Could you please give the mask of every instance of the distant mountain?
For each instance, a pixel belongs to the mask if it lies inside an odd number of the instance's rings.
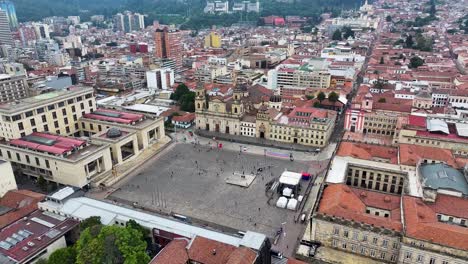
[[[39,20],[45,17],[52,16],[59,16],[80,15],[84,21],[90,16],[97,14],[104,15],[108,17],[120,11],[127,10],[144,13],[149,15],[148,20],[159,19],[168,15],[178,15],[183,19],[184,16],[194,17],[199,16],[206,4],[206,0],[11,0],[16,4],[17,15],[20,21],[30,21]],[[356,8],[361,4],[362,0],[289,0],[290,3],[284,1],[279,2],[275,0],[260,0],[262,11],[260,15],[264,16],[269,15],[288,15],[315,16],[322,12],[338,12],[343,9],[352,8]],[[242,1],[240,0],[230,0],[230,2]]]

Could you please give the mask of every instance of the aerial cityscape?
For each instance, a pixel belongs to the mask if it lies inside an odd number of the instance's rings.
[[[468,0],[72,0],[0,0],[0,264],[260,264],[353,263],[468,264]]]

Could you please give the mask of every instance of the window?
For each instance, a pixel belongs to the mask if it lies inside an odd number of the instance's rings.
[[[44,108],[39,108],[36,110],[38,114],[44,113]]]
[[[370,251],[370,255],[371,257],[375,257],[376,252],[374,251],[376,250],[372,249]]]
[[[48,132],[49,128],[48,130],[48,125],[44,125],[44,131],[47,132]]]
[[[68,99],[67,102],[69,104],[73,104],[74,102],[74,100],[72,99]]]
[[[36,124],[34,119],[30,119],[31,126],[35,126]]]
[[[90,107],[94,106],[93,105],[92,101],[91,100],[88,102],[89,106]],[[237,108],[235,108],[236,112],[237,114]]]
[[[38,158],[37,157],[35,158],[36,164],[36,165],[40,166],[40,162]]]
[[[54,110],[55,109],[55,105],[49,105],[48,108],[48,110]]]
[[[349,231],[348,230],[344,230],[344,237],[348,238],[349,236]]]
[[[26,115],[24,116],[29,117],[33,116],[33,111],[29,111],[24,114]]]
[[[366,234],[364,234],[362,240],[364,242],[366,242],[368,238]]]
[[[429,263],[430,264],[435,264],[436,260],[435,258],[431,257]]]
[[[22,122],[19,122],[18,125],[19,130],[24,130],[24,127]]]
[[[356,250],[357,246],[354,244],[351,245],[351,249],[354,253]]]
[[[46,116],[44,115],[41,116],[42,122],[47,122]]]
[[[16,153],[16,157],[18,161],[21,161],[21,157],[20,157],[19,153]]]
[[[75,112],[76,110],[75,106],[72,106],[71,108],[72,112]]]
[[[396,255],[391,255],[390,260],[393,262],[397,261],[396,260]]]
[[[338,227],[334,227],[333,232],[334,235],[339,235],[339,228]]]
[[[399,243],[395,242],[393,244],[393,249],[397,249],[398,248],[398,244]]]
[[[26,161],[29,165],[30,161],[29,155],[25,155],[26,159]]]
[[[337,247],[337,240],[333,240],[332,242],[332,246],[335,247]]]
[[[64,102],[60,102],[59,104],[58,102],[58,107],[64,107],[65,105],[65,103]]]
[[[442,261],[442,264],[449,264],[449,262],[447,261]]]
[[[55,111],[53,112],[52,113],[53,119],[57,119],[57,115]]]
[[[46,167],[49,168],[50,168],[49,160],[45,160]]]
[[[411,259],[412,257],[412,253],[410,252],[406,252],[405,255],[405,259]]]
[[[8,160],[9,159],[11,159],[11,155],[10,151],[7,151]]]
[[[65,117],[67,114],[67,112],[65,108],[63,110],[62,108],[62,113]]]
[[[416,261],[420,263],[423,262],[424,258],[422,255],[418,255],[417,258],[417,260]]]
[[[64,118],[64,121],[65,125],[68,125],[68,118]]]
[[[381,259],[385,259],[386,255],[386,253],[385,252],[381,252],[380,257]]]
[[[373,239],[373,244],[375,244],[376,245],[378,241],[378,239],[379,238],[375,237]]]
[[[366,253],[366,248],[365,247],[361,247],[360,253],[363,255],[367,254]]]
[[[345,249],[347,248],[347,245],[344,241],[342,244],[342,248]]]
[[[80,103],[80,107],[82,111],[84,108],[84,104],[82,103]]]
[[[383,240],[382,243],[382,247],[387,248],[388,244],[388,240]]]
[[[359,234],[358,231],[354,231],[353,235],[353,239],[355,240],[359,240],[358,239]]]
[[[54,127],[57,128],[59,127],[58,121],[54,121]]]

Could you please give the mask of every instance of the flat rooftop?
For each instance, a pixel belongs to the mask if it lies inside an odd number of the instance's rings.
[[[270,201],[266,193],[266,184],[279,178],[285,170],[296,172],[309,171],[310,163],[276,158],[260,155],[255,155],[225,150],[211,150],[206,146],[194,146],[190,144],[177,144],[162,155],[146,163],[142,169],[128,176],[128,181],[124,183],[107,198],[111,200],[116,200],[129,204],[136,202],[141,206],[157,210],[183,215],[192,219],[194,223],[206,224],[215,228],[220,226],[227,227],[237,230],[252,230],[273,238],[283,222],[293,222],[295,211],[275,207],[276,197]],[[264,169],[247,188],[227,184],[226,179],[236,173],[254,174],[260,168]],[[302,183],[302,189],[306,189],[306,183]],[[288,157],[289,152],[285,151]]]
[[[32,132],[34,133],[21,138],[2,142],[2,144],[29,150],[36,152],[55,156],[72,160],[76,160],[85,154],[89,154],[101,147],[99,146],[87,143],[87,141],[79,139],[51,134],[40,132]]]
[[[62,90],[46,93],[31,97],[29,97],[12,102],[0,104],[0,113],[7,114],[13,114],[17,113],[41,106],[44,106],[59,100],[63,100],[69,98],[92,92],[95,90],[90,87],[71,87],[65,90]]]
[[[87,114],[84,115],[84,119],[85,118],[102,121],[122,124],[129,125],[133,125],[139,122],[143,121],[145,116],[142,114],[136,114],[120,111],[98,108],[97,110],[91,113]]]
[[[37,254],[49,245],[77,226],[79,222],[65,217],[46,212],[36,211],[25,218],[20,219],[3,229],[0,233],[0,254],[8,257],[18,262],[22,262],[32,257]]]

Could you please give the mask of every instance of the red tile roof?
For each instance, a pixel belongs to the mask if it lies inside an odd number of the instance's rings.
[[[398,164],[398,153],[396,148],[384,146],[367,144],[363,143],[342,142],[337,152],[337,156],[347,156],[367,160],[371,160],[377,157],[377,158],[389,160],[390,163],[394,164]]]
[[[400,164],[412,166],[416,166],[419,161],[424,159],[428,160],[432,160],[441,161],[453,167],[458,167],[455,159],[451,151],[446,149],[416,145],[404,144],[400,144],[399,152],[400,154]]]
[[[166,247],[157,254],[149,264],[186,264],[189,259],[188,254],[186,248],[189,242],[183,239],[175,239],[169,243]]]
[[[438,195],[435,203],[424,203],[420,198],[408,196],[404,196],[403,201],[403,207],[406,229],[406,236],[446,246],[463,250],[468,250],[468,229],[457,225],[439,222],[437,218],[437,213],[467,219],[468,217],[468,199],[440,194]]]
[[[0,253],[9,257],[20,263],[22,263],[40,252],[68,232],[77,226],[80,222],[69,218],[65,218],[62,220],[56,217],[51,217],[40,211],[37,210],[25,219],[21,219],[4,228],[0,233],[0,241],[5,241],[9,238],[12,238],[15,233],[24,236],[20,233],[27,231],[29,235],[14,245],[10,244],[11,248],[8,249],[0,248]]]
[[[386,194],[378,192],[355,188],[342,184],[332,184],[325,188],[320,203],[318,211],[319,213],[342,218],[379,227],[381,227],[397,231],[402,231],[400,207],[400,197],[396,195]],[[390,216],[387,218],[366,213],[366,207],[372,207],[390,211]]]
[[[301,261],[294,259],[288,259],[287,263],[285,264],[306,264],[306,262]]]
[[[414,126],[425,128],[426,128],[426,118],[427,117],[423,116],[410,115],[408,121],[409,119],[409,125]]]
[[[13,190],[7,192],[0,200],[0,205],[6,207],[14,209],[0,216],[0,228],[2,228],[29,214],[37,209],[37,203],[41,201],[45,198],[45,195],[26,190]]]
[[[173,116],[172,120],[176,122],[193,122],[195,119],[195,114],[193,113],[186,113],[186,114],[179,116]]]
[[[192,242],[188,251],[189,253],[189,258],[194,261],[205,264],[222,264],[227,262],[230,256],[234,251],[236,247],[231,245],[220,242],[202,237],[197,236]]]

